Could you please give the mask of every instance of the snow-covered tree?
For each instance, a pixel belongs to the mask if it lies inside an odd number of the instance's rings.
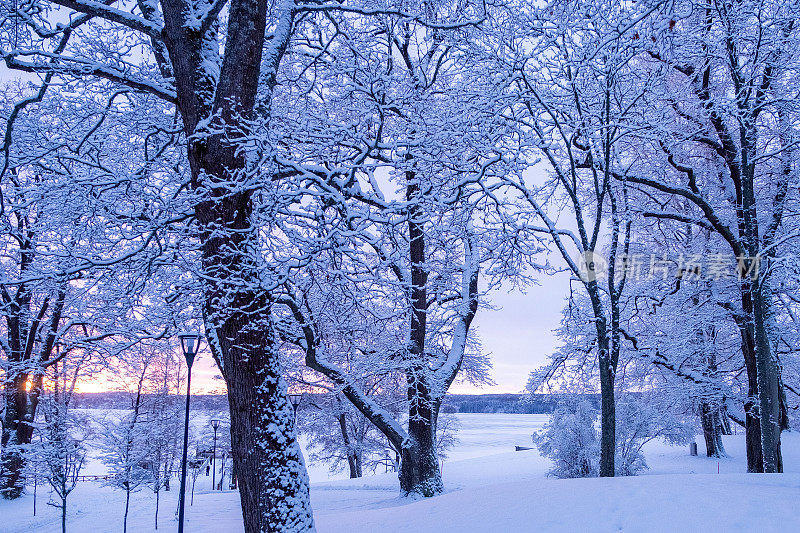
[[[57,364],[52,367],[50,374],[52,388],[49,395],[44,399],[40,422],[35,423],[39,439],[26,447],[29,454],[33,455],[33,460],[42,464],[48,482],[56,498],[47,503],[60,509],[62,533],[66,533],[67,502],[69,496],[75,487],[87,456],[87,441],[89,437],[89,425],[87,420],[70,409],[70,404],[80,367],[69,370],[63,363],[60,369]]]
[[[594,329],[591,350],[596,354],[601,398],[601,421],[600,470],[602,477],[615,475],[615,384],[621,349],[620,303],[627,282],[625,269],[618,269],[617,260],[629,254],[632,219],[629,212],[627,184],[614,178],[626,172],[624,139],[630,128],[630,114],[646,89],[646,84],[626,85],[639,44],[621,31],[660,8],[640,3],[591,2],[555,2],[544,6],[526,5],[521,10],[511,3],[514,38],[501,41],[504,45],[497,52],[496,68],[515,79],[507,91],[515,100],[505,112],[515,130],[509,150],[519,152],[522,161],[516,172],[507,174],[504,181],[509,187],[509,204],[514,206],[508,216],[509,224],[531,240],[535,234],[545,237],[557,254],[557,266],[563,265],[588,296]],[[530,259],[534,265],[540,260],[536,254]],[[496,29],[501,34],[508,30]]]
[[[116,377],[131,387],[131,410],[118,417],[105,420],[100,435],[100,448],[102,452],[102,460],[107,467],[110,474],[108,485],[125,490],[125,507],[123,517],[123,532],[127,532],[128,517],[131,494],[140,490],[153,481],[154,470],[160,472],[160,460],[157,467],[151,467],[152,455],[157,451],[151,447],[154,443],[150,433],[161,429],[146,417],[145,395],[149,391],[148,385],[155,362],[161,355],[154,346],[138,346],[125,359],[118,362]]]
[[[160,183],[143,184],[169,155],[172,141],[157,133],[159,123],[150,136],[139,128],[141,109],[133,105],[136,99],[120,93],[85,101],[64,88],[52,89],[49,75],[41,85],[10,84],[3,88],[4,102],[3,116],[5,132],[0,170],[0,210],[3,257],[0,275],[4,289],[0,303],[2,340],[0,360],[4,374],[3,454],[0,466],[3,495],[11,499],[19,495],[25,482],[21,479],[22,456],[15,451],[31,440],[44,373],[59,361],[103,352],[107,355],[143,337],[160,336],[163,326],[154,322],[136,332],[141,320],[134,319],[132,309],[141,305],[141,291],[160,246],[154,230],[162,225],[163,203],[155,198],[164,191]],[[59,354],[54,350],[58,342],[65,346]],[[113,337],[115,346],[100,343]]]
[[[646,48],[637,69],[650,81],[652,88],[640,102],[640,128],[634,136],[639,156],[621,179],[642,189],[640,213],[651,220],[671,221],[672,229],[688,224],[711,233],[730,269],[741,269],[737,296],[726,306],[740,330],[741,353],[749,381],[745,409],[749,472],[781,472],[780,431],[787,425],[777,346],[781,334],[775,310],[775,288],[780,284],[780,264],[784,262],[795,228],[791,215],[798,176],[796,152],[797,121],[797,6],[790,3],[738,1],[732,2],[687,2],[653,19],[642,31]]]
[[[280,264],[273,272],[259,255],[261,237],[277,234],[275,225],[259,223],[279,211],[281,182],[297,172],[274,165],[280,155],[293,155],[277,127],[294,102],[284,109],[281,92],[313,78],[316,66],[324,64],[332,43],[348,35],[335,27],[346,18],[369,18],[384,15],[405,25],[414,22],[437,30],[475,24],[482,14],[482,4],[455,2],[433,12],[421,5],[406,9],[373,5],[279,1],[272,3],[244,0],[197,3],[184,0],[141,1],[127,9],[81,0],[53,0],[60,9],[43,9],[38,2],[17,6],[12,18],[26,21],[21,34],[3,32],[2,55],[9,68],[77,80],[85,87],[127,89],[155,96],[174,112],[185,140],[195,225],[190,238],[196,252],[193,271],[201,282],[202,315],[210,347],[226,381],[231,407],[231,430],[246,531],[313,530],[305,469],[293,431],[292,417],[271,324],[273,297],[269,291],[285,273]],[[297,146],[300,150],[314,135],[307,132]],[[362,151],[358,145],[354,151],[357,164]],[[67,24],[55,24],[69,14]],[[314,38],[323,35],[322,47]],[[325,26],[325,34],[314,31]]]
[[[374,473],[377,467],[383,464],[387,453],[394,455],[395,451],[385,437],[365,416],[337,392],[315,394],[307,400],[305,407],[298,417],[299,431],[308,436],[310,460],[327,464],[332,472],[339,472],[347,465],[349,478],[358,478],[370,472]],[[370,395],[398,417],[405,402],[398,394],[397,384],[388,390],[395,396],[390,403],[375,397],[374,392]],[[384,383],[379,385],[381,396],[387,393]]]

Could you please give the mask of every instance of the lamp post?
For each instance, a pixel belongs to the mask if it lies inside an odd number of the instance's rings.
[[[217,419],[212,419],[210,422],[214,432],[213,444],[212,459],[212,490],[216,490],[215,476],[216,470],[215,466],[216,450],[217,435],[217,431],[221,424],[221,420]]]
[[[303,398],[303,393],[289,393],[288,396],[290,402],[293,408],[294,412],[294,421],[296,425],[297,412]]]
[[[179,501],[178,533],[183,533],[184,525],[184,516],[186,489],[187,459],[188,445],[188,433],[190,401],[191,369],[199,347],[200,339],[200,335],[195,333],[179,335],[181,346],[187,365],[187,384],[186,393],[185,422],[181,471],[181,481]]]

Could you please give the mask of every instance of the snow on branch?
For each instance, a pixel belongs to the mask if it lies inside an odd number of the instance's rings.
[[[302,3],[298,5],[298,10],[303,11],[322,12],[337,11],[367,16],[385,15],[392,16],[415,22],[432,29],[449,30],[462,28],[470,26],[477,26],[486,20],[486,7],[484,3],[480,17],[460,21],[440,22],[435,22],[424,16],[414,14],[398,9],[370,8],[350,6],[337,2],[321,2],[316,4]]]
[[[52,53],[41,50],[15,51],[4,58],[9,68],[35,73],[54,74],[65,74],[77,76],[93,75],[142,91],[152,94],[171,103],[176,103],[176,93],[172,90],[145,79],[131,77],[119,70],[109,66],[79,58]],[[17,56],[40,56],[53,60],[47,63],[37,63],[20,60]]]
[[[124,26],[147,35],[151,38],[157,40],[161,40],[162,36],[162,26],[154,22],[143,19],[121,10],[109,6],[103,3],[89,0],[52,0],[53,3],[73,10],[78,12],[97,17],[120,24]]]

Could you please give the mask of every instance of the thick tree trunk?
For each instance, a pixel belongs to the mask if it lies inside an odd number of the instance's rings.
[[[355,479],[361,477],[358,473],[357,462],[356,464],[356,459],[352,454],[348,454],[348,459],[349,475],[350,479]]]
[[[781,472],[780,433],[781,429],[780,410],[780,368],[771,345],[768,326],[771,315],[771,290],[768,279],[768,265],[757,264],[761,257],[760,235],[755,188],[755,155],[757,151],[758,136],[755,124],[756,115],[748,108],[739,127],[741,145],[739,155],[741,189],[740,236],[744,238],[744,250],[750,257],[745,260],[747,269],[743,274],[742,290],[748,297],[746,302],[743,297],[743,306],[748,324],[747,328],[752,331],[755,361],[760,425],[762,462],[763,473]]]
[[[247,125],[252,118],[263,67],[267,72],[267,91],[274,85],[275,72],[291,33],[292,12],[289,4],[281,4],[276,38],[270,44],[271,55],[262,64],[268,3],[249,0],[233,0],[229,3],[227,40],[219,76],[212,76],[207,69],[209,51],[218,49],[214,26],[201,37],[183,22],[187,3],[177,0],[163,0],[165,37],[175,75],[178,102],[187,136],[193,136],[187,151],[194,185],[205,197],[195,208],[202,244],[206,331],[214,356],[226,381],[230,408],[233,460],[239,486],[246,533],[314,531],[307,475],[294,430],[293,411],[287,400],[280,362],[273,345],[270,297],[259,287],[265,269],[260,256],[258,229],[252,226],[254,184],[247,166],[248,155],[237,140],[248,134]],[[197,125],[213,116],[206,133],[198,136]]]
[[[269,370],[279,368],[278,354],[268,345],[259,353],[253,353],[248,361],[235,361],[229,354],[225,359],[225,372],[231,417],[231,433],[234,467],[237,474],[246,533],[250,533],[314,531],[314,524],[310,504],[307,473],[293,427],[293,411],[286,397],[287,387],[279,373]]]
[[[615,371],[611,353],[606,320],[596,281],[590,281],[587,286],[594,313],[597,341],[601,399],[600,438],[600,477],[615,477],[616,431],[615,394]]]
[[[401,457],[399,479],[402,492],[407,495],[413,494],[429,497],[443,492],[444,488],[435,448],[436,410],[426,379],[429,370],[426,359],[427,321],[427,292],[428,266],[426,262],[426,243],[423,214],[418,204],[412,203],[409,209],[408,227],[409,235],[410,280],[409,297],[411,306],[409,347],[407,357],[409,368],[406,372],[407,388],[407,398],[409,403],[408,438],[401,446]],[[406,172],[407,187],[406,198],[409,202],[417,202],[420,189],[417,175],[413,172]]]
[[[743,341],[742,348],[748,380],[748,399],[744,405],[746,416],[746,444],[748,471],[754,473],[782,471],[780,444],[781,413],[779,385],[780,381],[779,368],[768,340],[765,321],[765,307],[762,295],[757,293],[751,282],[745,280],[741,285],[742,308],[746,316],[737,320]],[[766,407],[768,427],[762,428],[762,411]]]
[[[308,490],[308,477],[295,433],[292,409],[286,397],[287,387],[283,379],[279,356],[275,349],[271,321],[271,303],[269,295],[257,289],[261,275],[258,258],[251,256],[258,249],[256,232],[250,227],[249,216],[252,211],[248,193],[240,193],[197,206],[198,218],[207,230],[204,239],[204,271],[207,276],[205,306],[206,328],[215,358],[226,381],[231,417],[231,433],[234,464],[238,479],[246,533],[314,531],[314,527]],[[226,159],[221,158],[216,163],[224,166]]]
[[[721,437],[723,433],[723,429],[720,423],[719,409],[711,406],[705,402],[701,402],[700,409],[701,423],[705,440],[707,457],[725,457],[726,455]]]
[[[747,471],[751,473],[758,473],[763,472],[763,464],[761,448],[761,433],[757,406],[755,400],[758,394],[757,375],[752,330],[743,317],[735,317],[742,341],[741,347],[746,370],[748,385],[748,396],[743,405],[745,416],[745,434],[747,465]],[[749,291],[742,290],[742,298],[743,306],[746,313],[751,301]]]
[[[754,312],[756,335],[756,357],[759,397],[763,467],[764,472],[769,473],[782,472],[782,467],[780,444],[780,410],[779,367],[768,338],[767,329],[765,318],[767,314],[765,298],[763,294],[763,285],[754,293]]]
[[[608,350],[600,349],[601,411],[601,431],[600,454],[600,477],[613,477],[615,473],[615,452],[616,448],[615,429],[616,424],[615,413],[615,398],[613,369],[607,361],[608,357]]]
[[[401,457],[399,479],[402,492],[406,495],[417,495],[427,497],[442,493],[444,488],[435,447],[435,436],[434,425],[429,420],[410,420],[409,425],[409,443],[401,450]]]
[[[256,232],[250,227],[248,216],[252,211],[248,195],[236,194],[223,200],[198,207],[199,218],[205,228],[226,227],[228,231],[207,232],[204,244],[204,270],[207,276],[205,313],[206,327],[213,352],[227,384],[231,421],[231,435],[234,467],[237,473],[246,533],[289,532],[314,531],[314,524],[310,504],[307,472],[295,434],[293,410],[287,399],[287,386],[283,379],[279,355],[275,348],[271,320],[271,302],[268,294],[257,289],[260,276],[258,259],[250,255],[258,249]]]

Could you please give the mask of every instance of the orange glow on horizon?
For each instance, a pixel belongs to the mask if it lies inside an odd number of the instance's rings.
[[[225,394],[226,388],[216,365],[210,357],[198,357],[195,361],[192,372],[192,394]],[[111,370],[104,370],[90,376],[79,379],[74,392],[83,393],[122,392],[133,390],[136,386],[136,382],[124,383]],[[185,377],[181,384],[180,394],[185,394]],[[185,375],[185,366],[182,371]]]

